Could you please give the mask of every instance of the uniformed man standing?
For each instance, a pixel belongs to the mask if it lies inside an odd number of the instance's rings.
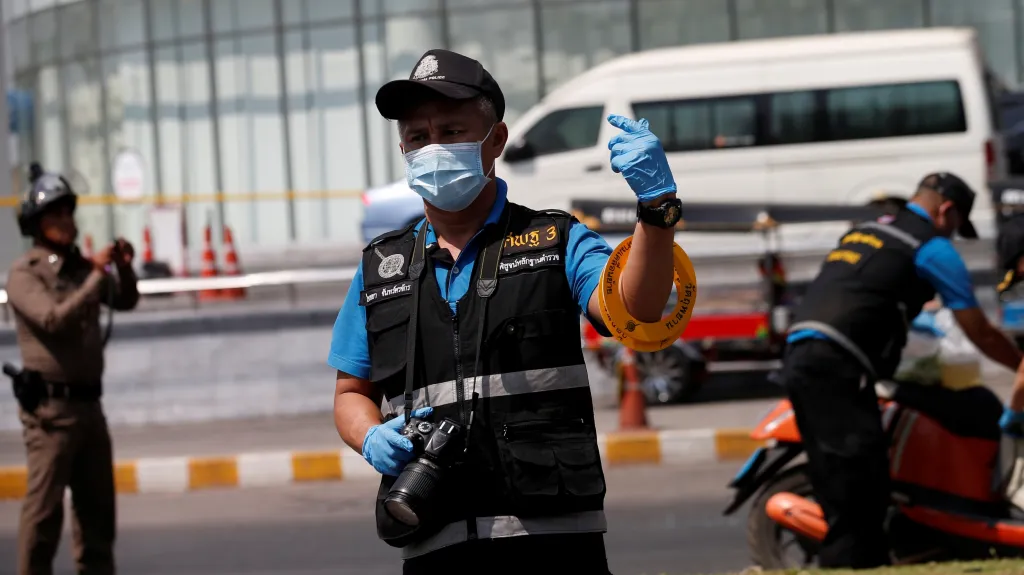
[[[20,206],[18,221],[22,235],[33,238],[34,246],[10,268],[6,290],[13,309],[24,370],[17,388],[27,454],[28,484],[19,527],[19,574],[35,575],[52,573],[52,564],[62,530],[65,488],[71,487],[73,513],[73,552],[79,574],[111,574],[115,572],[113,549],[116,529],[112,447],[100,401],[104,366],[104,339],[100,326],[100,303],[118,310],[132,310],[140,299],[132,266],[134,248],[122,239],[99,251],[91,261],[83,257],[76,246],[77,228],[73,217],[78,199],[66,179],[57,174],[41,173],[36,168],[29,191]]]
[[[608,573],[603,534],[607,530],[603,507],[606,486],[596,440],[593,404],[579,338],[581,311],[604,334],[596,289],[611,250],[605,241],[566,212],[533,210],[507,201],[512,191],[493,171],[508,139],[503,92],[478,61],[445,50],[430,50],[420,58],[409,79],[387,83],[377,93],[376,104],[383,117],[397,120],[408,185],[424,198],[425,220],[377,238],[368,245],[335,325],[329,363],[336,368],[335,422],[342,439],[384,476],[376,505],[378,536],[402,550],[405,574]],[[638,222],[620,290],[630,315],[647,322],[660,320],[672,288],[674,229],[679,213],[676,187],[659,141],[643,122],[611,115],[608,121],[623,131],[610,141],[611,169],[622,174],[638,198]],[[407,411],[438,424],[448,417],[462,426],[457,461],[440,479],[440,490],[429,503],[431,511],[413,528],[382,503],[412,454],[413,444],[399,433]]]

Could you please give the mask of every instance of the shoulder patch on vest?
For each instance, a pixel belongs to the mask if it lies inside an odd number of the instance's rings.
[[[398,230],[385,234],[366,247],[363,252],[362,259],[364,288],[369,288],[406,279],[409,273],[409,268],[414,242],[414,235],[411,230],[412,226],[408,226],[403,230]]]

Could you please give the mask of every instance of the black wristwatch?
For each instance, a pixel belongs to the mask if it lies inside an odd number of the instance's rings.
[[[677,198],[673,198],[663,202],[657,206],[646,206],[638,201],[637,208],[637,220],[661,228],[671,228],[675,226],[681,218],[681,210],[682,206],[681,201]]]

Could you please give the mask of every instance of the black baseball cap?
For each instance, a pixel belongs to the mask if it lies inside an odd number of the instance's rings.
[[[424,100],[439,95],[459,101],[485,95],[492,103],[499,122],[504,118],[505,101],[499,86],[489,72],[476,60],[455,52],[442,49],[431,49],[422,55],[407,80],[394,80],[383,85],[378,91],[375,98],[376,107],[384,118],[397,120],[408,109]]]
[[[969,219],[976,194],[967,183],[957,176],[948,172],[938,172],[924,176],[918,187],[932,189],[953,203],[962,218],[962,224],[957,231],[961,237],[968,239],[977,239],[978,235],[975,228]]]

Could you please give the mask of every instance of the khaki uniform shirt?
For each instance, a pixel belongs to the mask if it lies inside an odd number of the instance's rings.
[[[8,275],[6,289],[16,322],[16,332],[24,369],[41,372],[44,380],[72,385],[93,385],[101,383],[104,369],[103,334],[100,324],[100,304],[105,303],[117,310],[131,310],[137,305],[139,298],[136,275],[128,268],[118,270],[120,283],[108,274],[94,270],[92,262],[84,258],[76,250],[65,258],[44,247],[34,247],[13,263]]]

